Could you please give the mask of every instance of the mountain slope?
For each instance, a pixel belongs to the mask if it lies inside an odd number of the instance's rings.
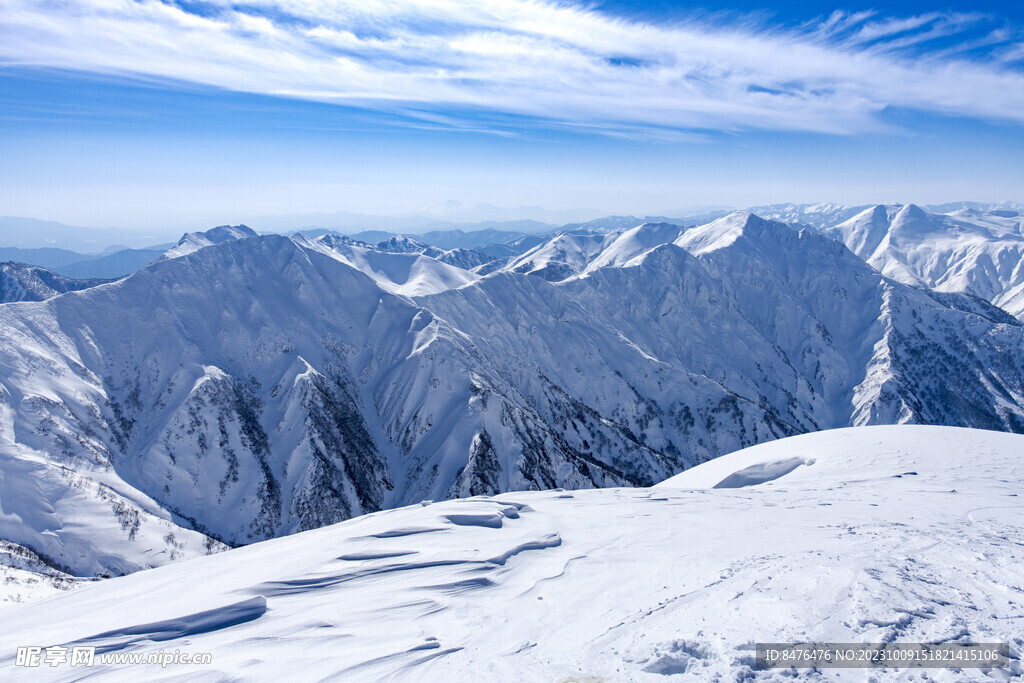
[[[946,292],[965,292],[989,301],[1019,318],[1024,314],[1024,220],[1016,211],[985,213],[967,208],[947,214],[932,213],[913,205],[899,206],[879,206],[868,209],[840,224],[824,229],[824,233],[837,239],[883,273],[902,282]]]
[[[401,254],[418,254],[429,257],[443,263],[463,270],[470,271],[495,261],[495,257],[487,255],[482,252],[471,249],[458,247],[445,250],[406,236],[395,236],[372,245],[360,244],[354,246],[367,247],[378,252]]]
[[[0,263],[0,304],[19,301],[41,301],[69,291],[76,291],[102,284],[110,281],[103,279],[77,280],[68,278],[41,267],[14,262]]]
[[[302,237],[297,238],[299,244],[306,248],[318,251],[367,275],[388,292],[412,296],[433,293],[473,282],[478,277],[466,269],[446,263],[440,259],[448,253],[404,237],[395,237],[373,246],[357,243],[347,238],[330,235],[325,235],[314,240]]]
[[[854,216],[864,210],[865,206],[851,207],[829,203],[819,203],[815,204],[779,204],[747,208],[746,212],[751,213],[768,220],[776,221],[800,227],[807,227],[820,230],[837,224]]]
[[[547,410],[491,371],[496,361],[482,356],[466,336],[401,297],[392,296],[349,266],[283,238],[267,237],[232,242],[157,263],[120,282],[41,304],[12,304],[0,311],[0,449],[12,462],[4,468],[10,487],[32,478],[51,488],[22,496],[5,496],[5,509],[21,517],[0,519],[0,536],[53,559],[53,563],[81,575],[124,572],[170,559],[160,539],[184,526],[233,545],[293,532],[426,497],[445,497],[467,492],[559,486],[602,486],[649,481],[651,466],[660,477],[682,466],[661,464],[661,454],[636,446],[624,429],[584,406],[579,425],[594,443],[578,450],[555,427],[553,409],[565,414],[572,404],[565,396]],[[78,515],[112,531],[109,538],[71,523]],[[138,533],[136,516],[145,523],[173,525],[160,534]],[[193,533],[187,553],[203,552],[203,536]],[[59,499],[67,503],[48,516],[40,512]],[[632,475],[614,464],[626,455]],[[55,523],[65,528],[63,534],[47,535]],[[131,517],[118,540],[123,515]]]
[[[808,231],[795,232],[784,225],[744,215],[722,220],[717,232],[710,226],[687,233],[678,241],[691,249],[698,245],[714,276],[733,285],[747,317],[782,350],[804,377],[818,378],[814,389],[839,407],[854,406],[849,424],[894,423],[908,420],[930,424],[956,424],[993,429],[1021,430],[1022,366],[1016,359],[1021,337],[1021,326],[1009,323],[997,310],[979,316],[975,300],[959,302],[953,293],[944,301],[879,276],[842,247]],[[993,368],[1010,369],[1006,384],[991,379]],[[716,239],[719,243],[710,249],[707,241]]]
[[[1021,431],[1024,367],[1016,350],[1021,348],[1022,326],[991,306],[957,294],[930,295],[884,278],[840,245],[824,237],[746,214],[736,214],[684,232],[672,245],[661,246],[619,268],[601,269],[559,284],[590,312],[658,361],[713,378],[739,398],[763,408],[795,432],[848,425],[913,421]]]
[[[554,283],[601,268],[619,266],[662,244],[671,243],[685,231],[684,227],[668,223],[644,223],[621,230],[597,233],[581,229],[561,232],[546,241],[539,243],[502,266],[500,270],[508,272],[537,275]]]
[[[504,272],[482,278],[421,254],[386,253],[326,236],[316,239],[269,236],[236,239],[152,264],[125,280],[42,302],[0,306],[0,454],[7,460],[1,537],[45,558],[54,569],[81,576],[126,572],[187,556],[291,533],[422,500],[532,489],[645,486],[731,450],[801,432],[858,424],[917,422],[1024,431],[1024,333],[1020,324],[980,301],[919,291],[884,278],[834,240],[743,214],[680,233],[674,226],[652,226],[612,236],[595,254],[615,257],[554,284],[535,274]]]
[[[543,416],[565,449],[596,462],[610,463],[625,484],[645,485],[718,454],[755,442],[758,432],[767,439],[799,431],[781,424],[771,411],[755,403],[737,402],[732,390],[684,366],[671,366],[651,356],[617,329],[600,321],[570,293],[537,277],[504,273],[483,279],[478,285],[418,298],[416,302],[467,335],[492,372],[514,388],[515,394]]]
[[[602,253],[615,238],[616,234],[594,233],[583,231],[561,233],[529,250],[503,266],[502,270],[520,274],[532,274],[553,282],[563,280],[584,270],[590,261]]]
[[[754,644],[766,640],[805,642],[1007,642],[1016,660],[1024,646],[1018,623],[1024,615],[1020,556],[1024,525],[1019,497],[1024,436],[972,430],[899,425],[838,430],[786,439],[725,456],[651,489],[531,492],[412,506],[105,582],[43,602],[5,607],[0,646],[0,671],[14,676],[15,648],[29,644],[96,645],[95,675],[120,677],[127,668],[100,662],[104,653],[207,652],[214,660],[203,666],[166,665],[166,675],[269,679],[292,676],[299,666],[308,678],[343,680],[579,679],[652,680],[675,673],[685,680],[781,680],[804,674],[820,680],[848,680],[849,669],[759,671],[754,668]],[[930,669],[929,681],[988,680],[1021,674],[1019,659],[1008,670]],[[82,672],[65,666],[46,670],[52,680],[72,680]],[[884,681],[914,674],[891,669],[866,672]]]
[[[243,225],[234,226],[224,225],[213,228],[207,231],[188,233],[182,236],[177,245],[163,253],[164,258],[171,259],[186,255],[206,247],[231,241],[253,237],[258,234],[247,226]]]

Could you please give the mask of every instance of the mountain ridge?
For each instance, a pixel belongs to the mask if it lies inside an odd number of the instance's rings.
[[[553,243],[594,245],[565,278],[551,279],[509,268],[484,276],[444,265],[407,240],[408,253],[384,253],[344,239],[245,235],[152,263],[130,277],[44,302],[0,305],[0,448],[9,487],[36,484],[2,494],[25,522],[0,521],[0,536],[79,576],[122,573],[417,502],[514,490],[648,485],[726,452],[785,436],[839,426],[913,422],[1024,431],[1024,332],[1020,323],[967,296],[914,289],[878,273],[840,243],[826,236],[747,214],[733,214],[705,227],[647,226],[616,234],[558,236]],[[351,261],[357,249],[363,256],[450,268],[465,275],[428,291],[392,291],[378,269],[367,273]],[[92,533],[85,537],[70,520],[88,519]]]

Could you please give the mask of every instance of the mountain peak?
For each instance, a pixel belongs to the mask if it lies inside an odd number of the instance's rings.
[[[398,235],[377,243],[374,248],[378,251],[390,253],[420,253],[428,249],[428,245],[405,235]]]
[[[911,203],[902,206],[898,211],[897,216],[902,216],[906,218],[926,219],[929,214],[923,209],[917,205]]]
[[[250,237],[257,236],[256,232],[244,224],[240,224],[235,226],[227,225],[218,226],[202,233],[193,233],[203,235],[215,243]]]
[[[917,235],[935,232],[936,224],[942,222],[942,217],[928,212],[914,204],[908,204],[901,207],[893,216],[890,231],[890,239],[911,234]]]
[[[681,229],[681,226],[677,224],[666,222],[646,222],[639,225],[631,230],[625,232],[645,233],[649,233],[657,231],[676,229],[677,230]]]
[[[205,247],[223,243],[257,236],[256,232],[244,224],[234,226],[228,225],[221,225],[206,231],[187,233],[181,238],[175,247],[165,252],[164,257],[168,259],[177,258],[194,252]]]
[[[690,229],[680,236],[674,243],[695,255],[706,254],[732,245],[743,235],[749,236],[763,233],[767,227],[778,225],[790,230],[785,224],[769,221],[747,211],[737,211],[707,224]]]

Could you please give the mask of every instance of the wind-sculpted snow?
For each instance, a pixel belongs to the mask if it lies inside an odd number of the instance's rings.
[[[851,669],[759,671],[753,668],[757,642],[1007,642],[1016,661],[1006,670],[928,669],[927,681],[1001,680],[1021,673],[1024,576],[1019,559],[1024,540],[1024,504],[1020,503],[1022,435],[914,425],[833,430],[776,441],[712,460],[653,488],[528,492],[422,504],[363,516],[340,524],[106,581],[46,601],[3,607],[4,630],[0,633],[0,676],[14,681],[40,672],[13,666],[17,646],[99,645],[105,653],[210,652],[210,665],[153,667],[96,664],[88,673],[107,679],[158,675],[196,678],[277,680],[296,676],[317,680],[660,680],[663,674],[684,680],[846,680]],[[739,488],[714,488],[731,477],[796,461],[803,463],[768,480]],[[913,669],[862,671],[873,680],[916,680]],[[82,671],[64,666],[46,671],[49,680],[73,680]]]
[[[508,269],[485,277],[438,262],[410,240],[394,240],[390,253],[329,235],[317,239],[244,236],[156,262],[126,279],[42,302],[0,305],[0,537],[41,562],[57,577],[117,574],[313,528],[419,501],[527,490],[646,486],[730,451],[793,434],[849,425],[913,422],[1024,432],[1024,333],[1019,323],[977,299],[914,289],[885,278],[832,239],[740,213],[697,229],[658,224],[601,236],[560,235],[550,245],[585,244],[595,247],[556,283],[541,270]]]

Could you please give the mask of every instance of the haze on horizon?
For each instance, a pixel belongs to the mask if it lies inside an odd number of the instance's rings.
[[[493,0],[470,4],[405,0],[377,3],[264,0],[239,4],[226,1],[86,0],[59,8],[39,0],[0,0],[0,215],[33,217],[72,224],[153,230],[235,223],[260,216],[347,211],[388,216],[415,212],[447,202],[663,216],[694,205],[739,207],[786,202],[887,203],[1023,200],[1024,166],[1024,38],[1019,7],[1006,3],[958,4],[939,12],[922,2],[891,2],[883,12],[855,4],[822,16],[795,2],[770,6],[738,1],[697,10],[672,3]]]

